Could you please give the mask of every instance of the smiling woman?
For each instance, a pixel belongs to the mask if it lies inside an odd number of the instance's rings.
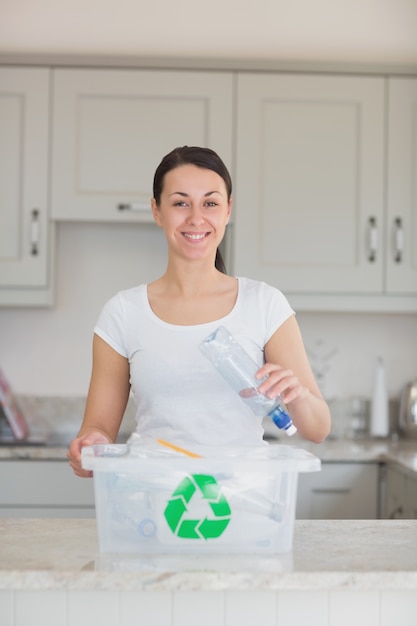
[[[185,147],[181,149],[176,149],[164,157],[154,174],[152,210],[156,223],[161,226],[160,217],[161,198],[164,194],[170,204],[188,209],[188,213],[201,207],[202,213],[222,214],[226,219],[225,226],[229,221],[232,205],[232,181],[229,173],[225,165],[215,152],[209,149],[202,150],[197,147]],[[217,247],[215,263],[216,268],[226,274],[226,269],[220,252]],[[191,231],[185,231],[183,236],[196,240],[208,236],[207,232],[200,233]],[[197,220],[193,230],[197,231],[198,220],[203,216],[191,215],[192,219]],[[191,189],[189,173],[195,181],[197,188]],[[195,169],[184,171],[185,166]],[[184,183],[186,191],[180,190]],[[188,194],[194,191],[194,198]]]
[[[210,149],[184,146],[166,155],[155,172],[152,205],[153,219],[163,231],[167,240],[168,259],[165,273],[153,282],[120,292],[105,305],[94,330],[92,374],[83,423],[77,438],[71,442],[68,456],[75,473],[81,476],[89,475],[80,465],[81,448],[95,443],[115,441],[129,396],[132,391],[136,405],[137,432],[145,439],[163,439],[190,449],[196,444],[223,446],[246,446],[263,444],[262,416],[255,416],[250,409],[218,374],[199,350],[200,343],[220,325],[226,326],[258,364],[259,390],[270,398],[282,397],[300,434],[314,441],[320,441],[327,436],[330,428],[329,410],[315,381],[292,308],[281,292],[262,282],[227,275],[219,263],[218,247],[224,235],[232,210],[232,185],[229,173],[219,156]]]
[[[189,164],[183,164],[165,174],[163,190],[155,195],[152,201],[152,211],[156,224],[164,230],[168,243],[168,250],[171,260],[175,263],[175,255],[183,254],[185,259],[191,254],[196,258],[206,258],[210,263],[213,251],[217,249],[224,235],[226,225],[230,217],[232,202],[230,194],[222,177],[214,171]]]

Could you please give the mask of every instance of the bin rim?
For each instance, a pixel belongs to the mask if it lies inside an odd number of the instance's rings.
[[[189,472],[212,471],[216,469],[223,470],[263,471],[268,472],[274,471],[298,473],[304,473],[320,471],[321,467],[320,459],[305,449],[282,444],[233,448],[194,446],[193,450],[201,454],[201,458],[190,458],[180,453],[166,452],[161,450],[161,454],[155,454],[155,447],[150,450],[151,455],[146,457],[140,457],[129,454],[129,448],[127,444],[95,444],[83,448],[81,452],[81,461],[83,469],[100,472],[115,472],[156,471],[167,468]]]

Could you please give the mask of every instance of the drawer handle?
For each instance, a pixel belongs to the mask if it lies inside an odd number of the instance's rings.
[[[130,203],[118,203],[117,207],[119,211],[135,211],[133,212],[139,211],[137,212],[144,211],[150,211],[150,204],[146,202],[134,202]]]
[[[370,217],[368,222],[369,224],[369,248],[368,261],[373,263],[376,259],[376,255],[378,246],[378,236],[377,221],[375,217]]]
[[[397,217],[394,221],[395,229],[395,248],[394,261],[397,263],[401,263],[403,259],[404,245],[404,230],[401,217]]]
[[[31,213],[32,214],[31,227],[31,255],[36,256],[39,252],[40,225],[39,219],[40,211],[37,209],[33,209]]]

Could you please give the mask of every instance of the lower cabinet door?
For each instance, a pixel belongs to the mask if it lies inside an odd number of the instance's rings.
[[[374,519],[378,518],[379,467],[377,463],[355,463],[323,462],[321,471],[316,473],[299,474],[298,484],[296,514],[296,519]]]
[[[6,460],[0,462],[0,517],[45,517],[68,518],[95,517],[94,500],[94,490],[93,479],[75,477],[67,461],[56,460],[52,461],[40,460]]]

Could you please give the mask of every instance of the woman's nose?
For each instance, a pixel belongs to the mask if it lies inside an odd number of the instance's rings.
[[[198,207],[192,207],[188,218],[188,222],[192,225],[197,226],[195,225],[200,225],[205,222],[201,209]]]

